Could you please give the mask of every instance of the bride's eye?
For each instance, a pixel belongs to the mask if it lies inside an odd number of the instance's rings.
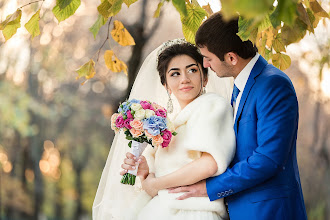
[[[188,73],[194,73],[198,71],[196,68],[192,68],[188,70]]]
[[[180,75],[180,73],[178,72],[173,72],[169,75],[172,77],[174,77]]]

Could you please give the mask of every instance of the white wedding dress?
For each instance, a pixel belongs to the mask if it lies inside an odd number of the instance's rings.
[[[176,115],[174,122],[178,135],[174,137],[168,147],[156,149],[148,146],[144,152],[151,170],[157,176],[165,175],[178,169],[195,159],[199,158],[202,152],[209,152],[214,158],[218,165],[217,175],[225,171],[235,152],[235,140],[233,128],[233,114],[229,102],[231,94],[233,80],[229,78],[221,79],[209,70],[209,80],[206,90],[217,94],[207,93],[197,98],[189,104],[181,111],[177,101],[172,97],[174,104],[174,111],[172,115]],[[225,206],[222,199],[211,203],[208,198],[191,198],[184,200],[174,200],[181,194],[168,194],[166,190],[161,190],[157,196],[151,199],[141,188],[138,179],[135,186],[120,184],[121,177],[119,173],[126,154],[130,149],[124,135],[121,131],[114,138],[106,164],[102,174],[93,205],[93,220],[110,220],[141,219],[145,220],[152,219],[160,220],[164,219],[198,219],[209,220],[226,218]],[[165,88],[161,83],[156,67],[156,57],[161,46],[148,55],[141,67],[133,86],[129,99],[148,100],[166,106],[168,98]]]
[[[212,155],[217,163],[218,167],[218,172],[214,175],[218,175],[224,172],[235,154],[235,139],[233,127],[233,120],[231,107],[225,99],[215,94],[209,93],[199,97],[186,106],[175,118],[174,123],[178,135],[173,138],[170,144],[167,148],[154,148],[149,145],[146,149],[143,154],[146,158],[151,172],[155,173],[156,177],[166,175],[175,171],[194,160],[199,159],[203,151]],[[195,197],[182,200],[175,200],[182,194],[169,194],[167,190],[161,190],[158,195],[151,199],[145,192],[141,192],[136,201],[128,208],[127,212],[129,213],[127,219],[150,220],[155,219],[159,220],[190,219],[212,220],[227,219],[227,213],[222,199],[211,202],[208,197]],[[141,202],[148,203],[144,206]],[[136,207],[141,207],[138,211]]]

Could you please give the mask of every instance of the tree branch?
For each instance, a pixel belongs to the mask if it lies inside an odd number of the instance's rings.
[[[97,58],[97,63],[99,59],[99,57],[101,50],[106,42],[109,38],[110,32],[110,25],[113,17],[111,17],[108,23],[108,26],[107,37],[104,41],[102,45],[99,49],[97,53],[98,53]]]
[[[26,4],[18,8],[20,8],[20,9],[26,6],[33,4],[34,3],[43,2],[46,0],[36,0],[38,1],[34,1]]]

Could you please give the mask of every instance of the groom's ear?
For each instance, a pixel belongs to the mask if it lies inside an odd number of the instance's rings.
[[[229,53],[225,54],[225,58],[227,61],[228,62],[235,66],[236,65],[237,65],[239,58],[237,54],[233,52],[227,52]]]

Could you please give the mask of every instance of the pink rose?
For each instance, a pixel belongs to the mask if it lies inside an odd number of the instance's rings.
[[[136,138],[137,137],[141,136],[143,134],[141,130],[138,130],[134,128],[132,128],[131,127],[130,132],[132,135],[132,136]]]
[[[120,128],[124,127],[124,120],[122,115],[119,115],[117,118],[115,124],[116,122],[116,127]]]
[[[114,131],[116,128],[115,129],[116,124],[116,119],[118,118],[119,114],[118,113],[114,113],[111,117],[111,127]]]
[[[168,146],[170,142],[166,141],[163,141],[162,146],[162,148],[168,147]]]
[[[162,138],[163,138],[163,142],[162,147],[167,147],[169,144],[172,138],[172,134],[169,130],[165,130],[161,133],[163,133]]]
[[[143,131],[143,122],[142,122],[139,120],[135,119],[130,122],[130,126],[138,130],[139,130]]]
[[[130,124],[130,122],[134,119],[128,118],[124,121],[124,125],[127,129],[131,129],[132,128]]]
[[[166,118],[166,111],[162,110],[163,109],[159,109],[155,111],[155,113],[156,115],[161,117]]]
[[[128,119],[133,119],[133,117],[130,110],[129,109],[126,113]]]
[[[154,109],[150,103],[146,101],[141,101],[140,103],[142,107],[142,108],[146,110],[147,109],[154,110]]]
[[[159,146],[163,143],[163,139],[161,135],[156,135],[158,136],[153,136],[152,141],[152,145],[155,146]]]

